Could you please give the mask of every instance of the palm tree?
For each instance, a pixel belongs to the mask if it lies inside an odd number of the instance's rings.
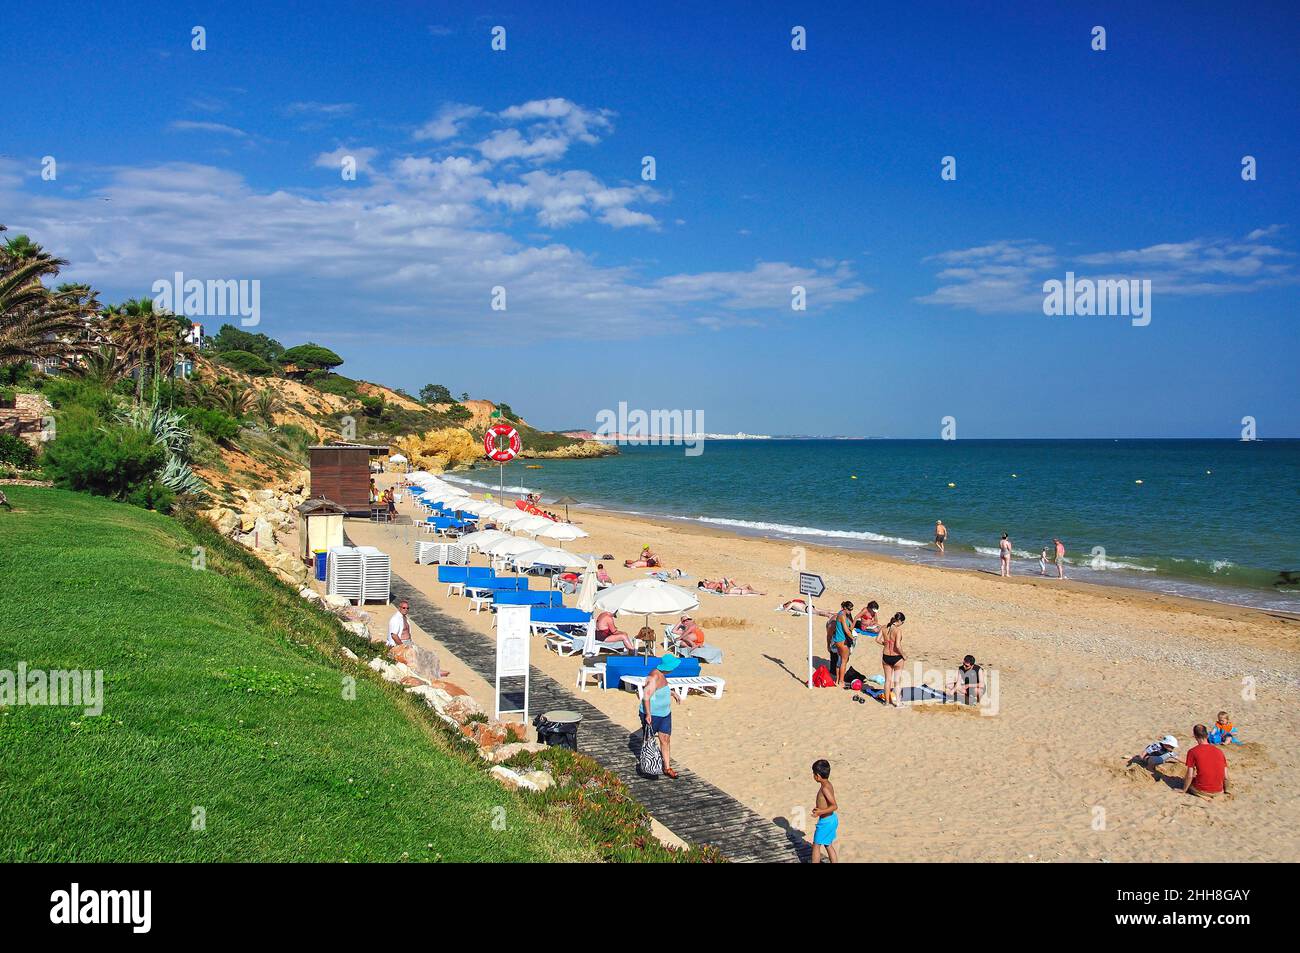
[[[106,388],[110,388],[128,373],[127,363],[113,345],[100,345],[97,349],[81,356],[80,361],[68,368],[68,373],[72,376],[92,381]]]
[[[145,375],[151,370],[156,399],[159,378],[165,368],[170,372],[179,360],[193,357],[197,350],[185,337],[189,329],[187,321],[163,309],[155,309],[152,299],[142,298],[129,300],[121,305],[105,308],[104,317],[110,338],[122,354],[128,366],[136,375],[136,401],[143,402]]]
[[[52,256],[47,253],[40,244],[32,241],[27,234],[18,234],[4,242],[3,248],[0,248],[0,255],[15,261],[52,260]]]
[[[44,279],[56,276],[66,261],[52,257],[24,235],[17,235],[0,246],[0,366],[30,361],[40,361],[83,353],[93,348],[86,330],[94,315],[93,292],[86,294],[80,291],[52,291],[43,284]]]
[[[232,381],[222,387],[211,390],[211,400],[214,408],[237,420],[243,420],[248,413],[253,397],[251,390],[247,385]]]
[[[254,397],[252,405],[252,412],[255,417],[262,422],[268,431],[273,430],[275,425],[274,414],[283,409],[283,403],[272,388],[262,388]]]

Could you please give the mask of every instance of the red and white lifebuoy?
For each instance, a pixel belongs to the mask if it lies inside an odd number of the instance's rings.
[[[485,434],[484,441],[485,454],[494,462],[503,463],[512,461],[519,453],[521,449],[521,442],[517,429],[505,423],[499,423],[490,427]],[[497,440],[499,436],[506,437],[506,446],[498,447]]]

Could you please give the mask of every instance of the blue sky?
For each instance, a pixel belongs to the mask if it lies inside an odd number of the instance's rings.
[[[68,278],[92,281],[108,300],[148,294],[153,281],[173,274],[261,281],[261,331],[290,344],[314,339],[347,357],[341,372],[415,390],[428,381],[508,402],[539,426],[592,426],[602,408],[697,409],[709,430],[938,437],[941,417],[956,417],[959,437],[1118,436],[1238,436],[1242,416],[1255,416],[1261,436],[1300,436],[1297,360],[1300,20],[1290,4],[1252,4],[1245,12],[1207,3],[996,4],[996,15],[959,4],[738,4],[703,13],[698,3],[598,8],[581,4],[314,4],[307,18],[291,6],[120,3],[91,11],[61,3],[7,8],[0,32],[22,49],[23,93],[0,102],[0,220],[69,259]],[[1045,317],[1041,282],[1067,273],[1152,280],[1152,323],[1136,328],[1124,317]],[[791,311],[791,286],[807,288],[807,311]],[[807,27],[807,51],[790,49],[792,26]],[[1242,181],[1242,156],[1257,157],[1258,180]],[[506,287],[507,311],[490,310],[491,288]],[[341,156],[359,160],[356,181],[341,179]],[[207,50],[191,50],[192,26],[206,27]],[[941,181],[940,161],[956,157],[957,180]],[[1106,27],[1107,50],[1090,49],[1093,26]],[[641,180],[642,156],[655,156],[657,179]],[[506,27],[506,51],[489,48],[496,25]],[[45,155],[56,157],[57,179],[40,178]]]

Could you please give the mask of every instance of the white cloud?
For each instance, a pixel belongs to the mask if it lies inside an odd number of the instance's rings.
[[[627,208],[634,202],[657,202],[662,197],[648,186],[624,187],[609,187],[589,172],[574,170],[558,173],[535,170],[521,175],[518,181],[498,184],[487,197],[515,211],[537,209],[537,223],[548,228],[559,228],[596,217],[598,221],[615,228],[639,226],[658,227],[658,221],[649,214]]]
[[[309,115],[328,118],[347,115],[353,112],[355,108],[355,103],[330,103],[310,101],[290,102],[285,108],[285,112],[290,115]]]
[[[531,139],[526,139],[517,129],[497,130],[478,144],[477,148],[487,158],[495,162],[516,158],[541,161],[548,161],[562,157],[568,149],[569,141],[561,136],[549,135],[538,135]]]
[[[343,146],[331,152],[323,153],[317,156],[313,164],[318,167],[328,168],[337,172],[341,169],[342,160],[347,156],[351,156],[355,160],[357,172],[372,172],[372,161],[379,153],[378,149],[370,147],[349,147]]]
[[[467,121],[480,115],[483,111],[479,107],[465,104],[449,103],[443,106],[437,115],[415,131],[414,136],[415,140],[431,140],[440,142],[454,139],[459,135],[461,125]]]
[[[174,131],[191,131],[208,132],[228,135],[238,138],[245,139],[249,138],[249,134],[238,128],[226,124],[204,121],[177,120],[170,123],[169,128]]]
[[[1068,270],[1080,278],[1151,280],[1154,293],[1173,295],[1214,295],[1253,291],[1298,282],[1293,253],[1263,241],[1280,233],[1280,225],[1251,231],[1244,239],[1198,238],[1182,242],[1159,243],[1141,248],[1067,255],[1039,242],[1022,240],[998,242],[940,253],[925,259],[943,266],[936,275],[940,286],[917,301],[983,313],[1040,311],[1043,302],[1042,283],[1048,279],[1062,279]]]

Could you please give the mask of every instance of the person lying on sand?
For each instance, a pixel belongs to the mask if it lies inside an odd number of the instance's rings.
[[[1128,762],[1129,765],[1138,764],[1152,771],[1161,764],[1170,763],[1177,763],[1179,759],[1177,752],[1178,743],[1175,737],[1171,735],[1167,735],[1149,745],[1141,752],[1131,757]]]
[[[793,598],[784,602],[774,610],[779,612],[788,611],[795,615],[807,615],[807,601],[802,598]]]
[[[718,580],[702,580],[697,584],[697,588],[711,591],[719,594],[748,596],[753,595],[766,595],[748,585],[739,583],[724,577]]]
[[[636,646],[632,638],[626,633],[618,629],[613,615],[608,610],[599,614],[596,620],[595,635],[597,640],[604,643],[622,643],[627,652],[636,652]]]
[[[603,563],[598,563],[596,575],[598,588],[604,588],[613,585],[613,580],[605,569]]]
[[[627,568],[648,568],[660,566],[661,562],[658,556],[653,553],[648,545],[644,545],[639,556],[636,560],[625,560],[623,565]]]

